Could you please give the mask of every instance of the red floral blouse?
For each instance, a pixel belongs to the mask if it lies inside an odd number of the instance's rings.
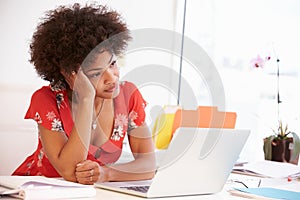
[[[120,156],[122,151],[122,146],[124,138],[127,132],[143,124],[145,120],[145,110],[146,103],[141,94],[134,84],[127,82],[120,82],[120,93],[114,100],[114,128],[109,140],[100,147],[92,145],[89,146],[89,150],[87,158],[89,160],[95,161],[102,165],[116,162]],[[62,132],[69,136],[74,125],[71,111],[66,91],[62,84],[58,84],[54,86],[44,86],[33,94],[29,108],[25,116],[25,119],[34,119],[37,123],[42,125],[48,129]],[[41,175],[49,177],[58,177],[60,176],[54,168],[43,151],[43,147],[39,138],[39,140],[37,148],[33,154],[27,157],[25,161],[14,171],[12,175]]]

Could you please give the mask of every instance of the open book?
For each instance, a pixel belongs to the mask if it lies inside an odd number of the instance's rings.
[[[75,198],[92,197],[96,195],[96,190],[93,186],[89,185],[84,185],[63,180],[64,179],[50,178],[39,176],[0,176],[0,197],[5,195],[9,195],[24,199],[54,199],[71,198],[71,199]]]

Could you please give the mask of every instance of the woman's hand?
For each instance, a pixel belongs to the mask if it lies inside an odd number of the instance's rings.
[[[77,97],[79,101],[82,100],[87,97],[88,98],[93,97],[94,99],[95,95],[95,89],[94,87],[88,78],[83,72],[81,68],[80,67],[77,73],[73,71],[70,75],[67,75],[63,73],[64,76],[71,89],[76,92],[76,99]]]
[[[104,168],[100,166],[97,162],[89,160],[85,160],[85,161],[78,163],[75,170],[75,175],[78,182],[78,183],[85,184],[93,184],[96,182],[101,182],[108,181],[104,179],[106,177]]]

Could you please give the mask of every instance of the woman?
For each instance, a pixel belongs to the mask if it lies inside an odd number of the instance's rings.
[[[83,7],[78,4],[68,7],[63,6],[48,12],[45,19],[37,28],[30,46],[31,60],[38,74],[45,80],[49,81],[51,85],[42,87],[33,94],[25,119],[33,119],[38,123],[39,141],[36,151],[23,162],[12,175],[41,175],[49,177],[62,177],[67,180],[91,185],[95,182],[150,179],[154,176],[155,166],[154,148],[149,130],[145,122],[145,101],[137,88],[130,82],[119,82],[119,72],[116,61],[116,57],[122,54],[125,49],[130,38],[129,31],[117,12],[109,10],[105,6],[88,5]],[[122,143],[127,132],[131,150],[135,159],[128,163],[114,164],[118,159],[122,151]]]

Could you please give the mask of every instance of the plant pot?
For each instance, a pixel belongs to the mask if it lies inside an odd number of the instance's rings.
[[[291,160],[293,153],[293,138],[288,138],[283,140],[279,139],[273,139],[271,144],[272,148],[272,156],[271,160],[273,161],[282,162],[286,162],[294,164],[298,164],[299,155],[298,154],[294,160]]]

